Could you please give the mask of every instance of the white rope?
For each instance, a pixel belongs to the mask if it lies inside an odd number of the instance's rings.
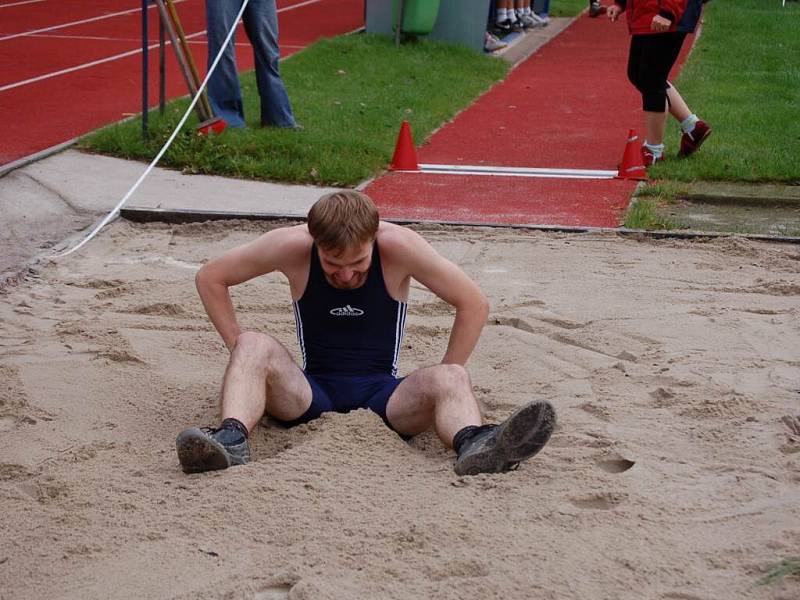
[[[72,248],[56,256],[56,258],[64,257],[76,251],[95,237],[104,226],[118,217],[121,209],[156,165],[170,146],[190,115],[206,86],[209,79],[213,73],[237,27],[249,0],[245,0],[220,50],[201,85],[182,118],[167,141],[153,160],[134,184],[120,201],[92,231],[79,243]]]

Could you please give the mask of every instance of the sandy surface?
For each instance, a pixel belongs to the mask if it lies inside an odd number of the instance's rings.
[[[254,462],[225,472],[187,476],[178,469],[174,436],[187,425],[213,423],[226,354],[193,289],[193,273],[203,261],[258,234],[267,225],[140,226],[117,222],[77,255],[40,266],[25,280],[2,291],[0,370],[4,383],[0,391],[0,598],[240,598],[257,599],[490,598],[678,600],[792,599],[800,597],[798,575],[764,586],[756,582],[782,559],[800,554],[800,254],[796,246],[729,240],[705,242],[633,240],[611,235],[567,235],[484,229],[425,229],[423,235],[477,280],[493,301],[490,321],[470,364],[475,389],[489,419],[499,419],[530,398],[548,398],[558,409],[559,429],[543,452],[511,474],[458,478],[452,471],[452,457],[430,433],[405,444],[367,411],[329,416],[287,432],[269,423],[252,434]],[[297,353],[287,285],[280,276],[268,276],[234,290],[242,324],[274,334]],[[436,362],[445,350],[451,311],[429,293],[414,288],[401,371]]]

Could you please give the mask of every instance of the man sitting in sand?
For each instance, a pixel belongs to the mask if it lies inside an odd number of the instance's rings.
[[[478,287],[463,271],[435,251],[420,235],[410,229],[378,220],[378,211],[368,196],[351,190],[325,195],[310,208],[307,224],[276,229],[207,263],[196,275],[197,288],[208,315],[231,353],[222,389],[222,423],[217,429],[192,427],[179,434],[176,444],[180,464],[187,474],[246,464],[250,457],[248,436],[265,413],[288,428],[312,420],[329,411],[346,412],[360,408],[372,409],[394,431],[406,438],[433,428],[443,443],[456,451],[455,472],[460,475],[505,472],[536,453],[547,443],[555,424],[555,411],[548,402],[532,402],[518,409],[501,424],[484,424],[464,365],[475,347],[488,314],[488,302]],[[289,281],[303,366],[299,368],[284,347],[268,334],[240,330],[228,288],[275,270],[284,274]],[[440,364],[419,369],[403,379],[396,376],[412,277],[455,308],[455,318],[446,352]]]

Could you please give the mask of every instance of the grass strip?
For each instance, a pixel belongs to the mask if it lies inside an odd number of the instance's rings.
[[[784,559],[758,580],[758,585],[769,585],[777,582],[785,577],[800,574],[800,557],[789,558]]]
[[[694,111],[712,125],[714,132],[698,154],[687,160],[668,160],[650,169],[651,177],[684,181],[709,180],[800,183],[800,123],[797,110],[800,105],[800,4],[789,1],[784,8],[779,1],[741,0],[734,2],[715,0],[707,4],[702,33],[675,84]],[[665,139],[670,156],[678,151],[680,132],[672,119]]]
[[[579,14],[588,8],[588,0],[551,0],[549,12],[549,16],[554,17],[572,17]]]
[[[192,173],[336,186],[352,186],[378,173],[389,164],[402,120],[409,120],[417,144],[471,103],[479,95],[504,78],[510,67],[505,61],[482,55],[465,47],[422,40],[395,48],[391,39],[379,35],[356,34],[319,41],[281,63],[281,70],[301,131],[259,127],[259,100],[253,71],[241,76],[247,128],[229,129],[217,136],[203,137],[195,136],[196,117],[191,118],[162,160],[161,165]],[[140,117],[110,126],[83,138],[79,146],[86,150],[130,159],[151,160],[166,141],[188,105],[186,98],[169,103],[165,116],[150,112],[151,136],[148,142],[142,139]]]

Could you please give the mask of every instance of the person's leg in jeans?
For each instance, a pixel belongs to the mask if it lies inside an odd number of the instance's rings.
[[[256,76],[261,102],[261,124],[266,126],[289,127],[296,127],[289,98],[279,72],[278,21],[275,0],[250,0],[243,17],[245,29],[253,47],[256,67]]]
[[[245,122],[234,47],[235,36],[226,48],[208,84],[208,97],[215,115],[224,118],[229,127],[245,127]],[[220,49],[241,7],[242,0],[206,0],[206,11],[208,46],[208,68],[210,68]]]
[[[549,14],[549,10],[550,0],[544,0],[541,11],[537,13],[540,17],[547,18]]]

